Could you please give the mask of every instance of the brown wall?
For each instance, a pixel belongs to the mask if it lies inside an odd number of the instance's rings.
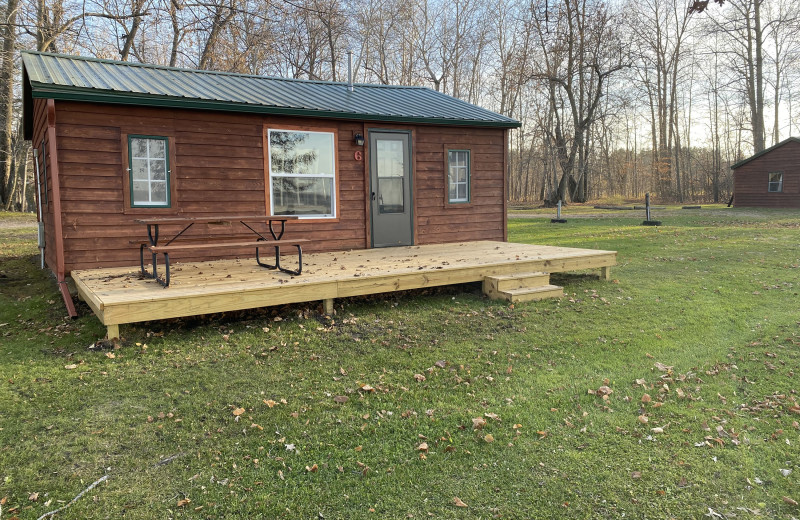
[[[39,171],[42,184],[41,188],[43,193],[47,190],[46,197],[42,196],[42,213],[45,231],[45,261],[52,271],[56,271],[56,255],[54,222],[53,215],[52,170],[50,161],[46,131],[47,127],[47,119],[46,100],[36,99],[34,103],[34,129],[32,145],[38,149]],[[43,151],[42,146],[43,141],[45,146]]]
[[[793,141],[789,141],[784,144],[734,170],[734,207],[764,207],[787,208],[800,208],[800,143]],[[783,191],[779,193],[768,192],[768,174],[772,172],[783,172]]]
[[[121,106],[56,101],[56,127],[60,169],[66,270],[138,264],[138,242],[146,239],[146,227],[132,222],[137,218],[156,216],[177,216],[265,214],[266,209],[263,125],[274,127],[301,126],[334,128],[338,136],[338,218],[334,221],[315,220],[289,223],[287,236],[311,238],[306,251],[343,250],[369,247],[368,186],[368,146],[358,147],[352,141],[356,131],[366,136],[368,128],[394,128],[412,131],[412,150],[414,154],[414,242],[421,244],[484,239],[503,240],[505,227],[503,170],[505,142],[503,129],[458,129],[428,126],[386,125],[356,122],[306,119],[201,111]],[[173,179],[173,207],[165,209],[130,208],[126,202],[127,134],[170,136],[171,167]],[[468,205],[449,205],[445,203],[446,146],[472,149],[472,202]],[[177,260],[201,260],[221,257],[218,251],[175,256]],[[227,233],[231,230],[203,226],[191,232],[200,235]],[[356,150],[364,152],[361,162],[354,159]],[[38,116],[34,135],[42,135]],[[251,257],[253,252],[245,249],[237,255]]]

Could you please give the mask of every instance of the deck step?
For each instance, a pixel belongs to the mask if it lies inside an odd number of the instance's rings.
[[[513,289],[526,288],[531,288],[540,287],[549,284],[549,280],[550,274],[545,272],[526,272],[522,273],[517,273],[506,275],[495,275],[486,278],[496,291],[505,291]]]
[[[563,288],[559,286],[549,284],[544,286],[533,288],[521,288],[508,290],[500,293],[505,300],[512,302],[516,302],[535,301],[550,298],[558,298],[563,296]]]
[[[500,299],[513,302],[530,301],[563,296],[563,291],[561,287],[550,284],[550,274],[543,272],[526,272],[506,275],[498,275],[488,276],[484,279],[483,286],[484,293],[492,299]]]

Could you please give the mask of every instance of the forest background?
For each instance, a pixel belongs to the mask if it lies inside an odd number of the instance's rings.
[[[27,49],[163,65],[325,81],[348,81],[348,51],[352,52],[354,81],[364,83],[423,85],[522,121],[522,127],[510,133],[509,196],[511,202],[529,204],[615,199],[640,199],[649,191],[661,202],[726,202],[734,190],[730,165],[799,132],[796,81],[800,72],[800,3],[796,0],[727,0],[719,5],[700,0],[688,4],[678,0],[327,0],[2,0],[0,7],[0,207],[18,211],[34,210],[31,144],[22,137],[20,50]]]

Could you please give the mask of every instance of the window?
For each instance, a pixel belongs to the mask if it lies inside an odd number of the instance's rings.
[[[395,139],[388,137],[377,137],[375,145],[377,176],[378,211],[382,214],[395,213],[405,213],[405,181],[406,164],[403,140]]]
[[[782,192],[783,176],[783,172],[778,172],[774,173],[769,173],[768,192]]]
[[[170,207],[170,173],[169,164],[168,141],[167,137],[129,135],[128,140],[131,207]]]
[[[269,171],[271,190],[271,214],[276,215],[294,215],[307,218],[334,218],[336,213],[334,132],[321,132],[286,130],[268,130],[269,158]]]
[[[470,201],[470,150],[448,150],[448,199],[450,203],[465,203]]]

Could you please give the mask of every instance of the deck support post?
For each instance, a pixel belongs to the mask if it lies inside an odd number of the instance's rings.
[[[329,298],[322,301],[323,305],[323,313],[326,315],[333,315],[334,311],[334,300],[333,298]]]
[[[602,266],[601,271],[600,278],[607,281],[611,280],[611,266]]]
[[[107,338],[108,340],[119,339],[119,325],[117,324],[110,324],[108,325],[107,326]]]

